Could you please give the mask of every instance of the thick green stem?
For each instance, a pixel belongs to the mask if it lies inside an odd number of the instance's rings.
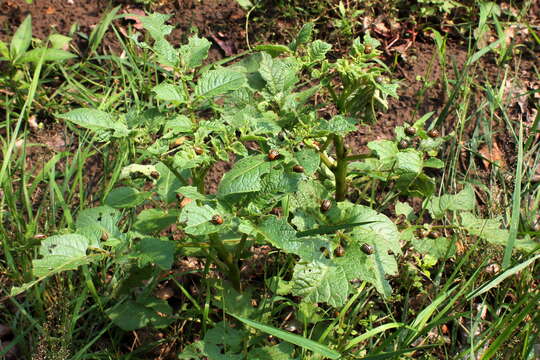
[[[233,287],[239,292],[241,291],[240,280],[240,270],[238,266],[237,262],[233,253],[228,250],[223,243],[219,238],[217,234],[210,234],[210,242],[212,247],[217,253],[220,260],[225,264],[227,268],[223,269],[227,272],[229,278],[232,283]]]
[[[346,151],[343,137],[339,135],[334,135],[334,144],[336,156],[336,161],[337,161],[335,169],[333,170],[335,177],[336,187],[336,191],[335,200],[338,202],[344,201],[346,199],[347,191],[347,184],[346,180],[347,172],[347,168],[348,162],[346,156]]]
[[[205,185],[205,181],[206,175],[209,169],[209,167],[203,167],[198,173],[196,177],[196,182],[197,190],[202,194],[206,194]]]
[[[167,166],[167,167],[184,186],[190,185],[189,184],[189,183],[175,168],[171,159],[169,158],[165,159],[162,159],[162,163]]]

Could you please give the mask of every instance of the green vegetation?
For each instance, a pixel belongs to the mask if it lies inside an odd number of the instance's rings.
[[[512,116],[517,99],[538,95],[538,90],[508,94],[514,72],[503,66],[521,60],[515,48],[540,45],[533,26],[528,44],[507,43],[505,30],[511,23],[495,3],[482,3],[476,8],[463,2],[419,1],[409,11],[418,21],[466,8],[468,42],[465,61],[459,67],[447,53],[449,38],[438,28],[429,28],[436,49],[425,74],[412,74],[424,80],[412,120],[393,127],[393,138],[369,138],[362,152],[350,142],[360,127],[371,127],[400,95],[394,58],[386,65],[383,54],[389,47],[370,31],[363,32],[357,19],[370,12],[355,1],[332,2],[332,35],[320,40],[316,25],[327,1],[319,1],[309,12],[294,2],[277,4],[304,23],[285,44],[248,44],[248,51],[213,62],[208,57],[212,42],[196,34],[178,46],[170,42],[169,16],[153,13],[138,18],[143,29],[122,34],[112,22],[123,17],[115,7],[90,34],[86,51],[68,47],[72,38],[53,34],[45,41],[33,41],[31,17],[23,22],[9,44],[0,42],[3,121],[0,214],[2,297],[0,323],[13,331],[13,339],[1,339],[0,354],[16,351],[25,358],[66,359],[121,359],[169,358],[188,359],[440,359],[491,358],[533,359],[539,342],[538,283],[540,189],[535,170],[540,164],[538,133],[539,114],[530,123]],[[506,131],[515,151],[514,168],[481,149],[498,147],[493,134]],[[438,112],[420,113],[426,93],[437,84],[443,93]],[[104,53],[101,44],[106,32],[115,34],[123,55]],[[502,72],[492,83],[478,80],[484,60]],[[61,135],[60,145],[35,142],[48,125]],[[397,17],[403,2],[369,2]],[[265,2],[241,1],[254,20]],[[35,155],[56,145],[53,155],[43,160]],[[436,81],[429,81],[435,63],[441,71]],[[49,124],[35,122],[43,114],[50,116]],[[224,163],[230,169],[216,175]],[[485,40],[488,32],[497,38]]]

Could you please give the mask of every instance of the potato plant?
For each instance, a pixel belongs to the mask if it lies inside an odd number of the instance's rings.
[[[292,274],[274,274],[266,283],[274,294],[299,296],[304,303],[342,307],[361,281],[373,285],[382,296],[388,297],[393,293],[388,277],[398,275],[398,260],[404,245],[437,259],[454,255],[454,238],[440,231],[450,227],[489,241],[502,242],[508,231],[501,229],[499,219],[482,220],[471,214],[476,205],[472,188],[467,185],[459,194],[435,196],[436,182],[425,170],[445,167],[436,155],[446,138],[425,126],[432,113],[411,124],[396,128],[396,139],[369,142],[370,155],[355,155],[346,147],[346,136],[357,129],[357,124],[374,122],[378,109],[385,107],[388,96],[396,97],[397,84],[388,78],[388,70],[379,59],[379,42],[368,35],[353,41],[349,54],[332,61],[330,43],[312,39],[313,24],[306,24],[289,45],[262,45],[247,53],[213,63],[205,63],[211,43],[195,35],[177,49],[165,39],[173,28],[165,24],[167,16],[155,14],[140,19],[148,35],[143,41],[137,33],[129,39],[154,63],[156,85],[140,94],[151,97],[154,106],[120,109],[113,113],[91,108],[76,109],[57,116],[94,133],[101,141],[122,143],[132,149],[130,163],[111,174],[114,185],[101,206],[80,211],[74,227],[42,241],[38,258],[32,262],[35,280],[13,289],[12,294],[20,293],[48,276],[94,264],[106,272],[113,267],[123,269],[115,279],[114,292],[103,296],[114,300],[115,305],[105,310],[112,321],[126,331],[149,325],[163,327],[175,320],[172,307],[152,294],[161,274],[171,269],[178,255],[197,255],[221,270],[234,292],[240,293],[250,288],[242,279],[240,267],[254,246],[268,244],[294,259]],[[426,225],[407,203],[396,200],[398,195],[424,198],[424,208],[434,220],[450,219],[452,224]],[[215,192],[207,190],[205,180],[217,162],[232,163],[232,168],[223,175]],[[386,195],[376,207],[366,188],[375,182]],[[378,210],[392,208],[405,219],[399,226]],[[183,232],[180,240],[172,240],[167,234],[172,225]],[[529,239],[521,239],[515,246],[531,250]],[[211,358],[198,344],[189,351]],[[242,351],[240,344],[230,346],[231,351]],[[352,201],[353,191],[360,195]]]

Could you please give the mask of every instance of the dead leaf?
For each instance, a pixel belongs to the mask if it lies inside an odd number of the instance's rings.
[[[485,168],[489,169],[492,163],[497,164],[501,168],[506,168],[506,164],[504,158],[504,154],[501,150],[497,142],[494,140],[491,148],[491,150],[487,144],[484,144],[480,147],[479,152],[483,157],[482,161]]]
[[[210,33],[210,35],[211,37],[224,52],[226,56],[232,56],[234,53],[233,47],[229,45],[226,41],[222,40],[212,33]],[[217,34],[221,36],[221,33],[219,33]]]
[[[174,291],[169,287],[164,287],[157,290],[156,289],[155,295],[158,299],[165,300],[167,300],[174,296]]]
[[[66,145],[67,145],[65,140],[64,137],[59,134],[54,134],[54,135],[41,139],[45,145],[49,148],[53,150],[58,152],[65,151],[66,149]]]
[[[391,37],[391,29],[389,28],[381,17],[380,17],[376,19],[376,23],[374,24],[373,29],[376,33],[385,37]]]
[[[31,115],[28,119],[28,123],[31,129],[34,130],[38,130],[39,128],[39,126],[36,119],[36,115]]]

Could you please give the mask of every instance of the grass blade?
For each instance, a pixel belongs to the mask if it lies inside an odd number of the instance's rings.
[[[361,342],[370,338],[378,334],[386,331],[391,329],[398,328],[405,326],[406,325],[402,323],[392,322],[394,323],[390,323],[382,325],[370,330],[363,334],[359,336],[354,338],[345,346],[345,350],[348,350]]]
[[[528,260],[505,271],[497,277],[488,283],[470,293],[467,297],[467,301],[468,301],[482,294],[499,285],[503,281],[507,278],[517,273],[528,266],[539,258],[540,258],[540,253]]]
[[[109,26],[115,18],[116,14],[120,9],[121,6],[116,6],[112,11],[107,14],[99,24],[99,25],[94,28],[90,35],[89,40],[89,50],[88,54],[90,55],[96,51],[100,44]]]
[[[342,356],[340,353],[312,340],[303,337],[289,332],[285,331],[266,325],[241,317],[233,314],[229,314],[238,320],[249,326],[266,333],[301,347],[307,349],[331,359],[338,359]]]
[[[516,240],[520,217],[521,197],[522,169],[523,167],[523,124],[521,120],[520,122],[518,144],[518,154],[514,187],[512,202],[512,211],[509,235],[504,254],[502,268],[505,269],[509,267],[513,248]]]

